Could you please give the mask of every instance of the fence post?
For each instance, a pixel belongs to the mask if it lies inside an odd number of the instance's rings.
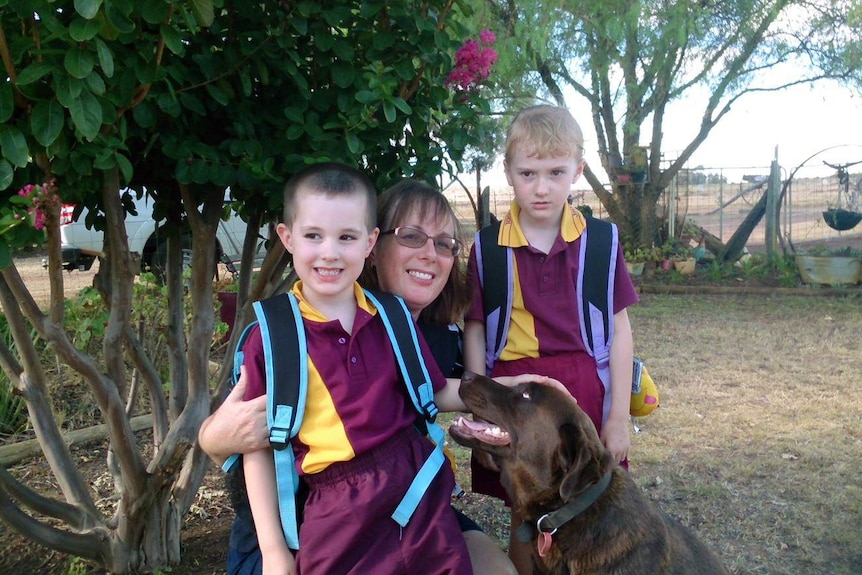
[[[776,145],[774,158],[771,164],[770,177],[767,187],[766,216],[765,243],[767,260],[770,264],[774,262],[777,249],[777,201],[780,191],[781,184],[780,173],[780,169],[778,161],[778,148]]]

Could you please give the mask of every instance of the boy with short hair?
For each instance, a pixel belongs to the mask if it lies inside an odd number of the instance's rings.
[[[487,353],[486,322],[476,249],[471,251],[468,267],[473,297],[472,305],[465,317],[465,361],[468,370],[495,377],[516,373],[540,373],[560,380],[595,424],[603,442],[619,462],[625,463],[631,442],[628,425],[632,375],[632,335],[626,308],[639,300],[625,266],[621,248],[611,255],[609,271],[584,269],[584,282],[594,273],[607,273],[613,296],[610,359],[610,381],[602,382],[596,361],[588,351],[579,327],[579,277],[581,241],[588,224],[582,213],[566,204],[572,187],[583,171],[583,133],[567,109],[544,105],[528,108],[518,113],[508,130],[504,166],[509,185],[513,187],[515,197],[509,212],[501,222],[496,244],[512,249],[513,290],[507,336],[499,358]],[[473,490],[507,500],[492,462],[473,460]],[[522,520],[512,514],[509,554],[521,575],[532,573],[530,549],[514,536]]]
[[[443,465],[424,494],[409,523],[403,529],[390,517],[434,446],[414,428],[416,413],[405,393],[390,340],[376,309],[356,282],[380,232],[375,226],[376,192],[370,180],[357,169],[330,163],[313,165],[291,178],[285,189],[283,222],[277,226],[278,236],[291,254],[299,280],[291,292],[298,298],[307,340],[308,388],[303,426],[292,442],[298,471],[310,488],[299,533],[302,545],[295,558],[285,542],[279,517],[273,455],[269,447],[243,456],[248,495],[263,557],[263,575],[303,573],[309,575],[428,573],[460,575],[472,573],[466,546],[449,500],[455,481],[450,465]],[[259,329],[251,333],[244,348],[244,377],[248,383],[246,400],[266,394],[265,371],[262,340]],[[420,342],[440,410],[464,410],[455,381],[448,386],[420,335]]]

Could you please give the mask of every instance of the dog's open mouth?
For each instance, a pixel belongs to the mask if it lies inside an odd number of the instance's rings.
[[[509,433],[493,423],[481,421],[475,421],[462,417],[458,417],[451,425],[449,431],[454,436],[464,439],[471,438],[486,444],[501,446],[509,445],[510,441]]]

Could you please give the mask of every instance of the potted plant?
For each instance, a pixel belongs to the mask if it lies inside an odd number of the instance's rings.
[[[662,268],[668,270],[672,268],[684,275],[694,273],[696,266],[696,261],[692,248],[675,238],[671,238],[662,246],[661,251],[663,257]]]
[[[631,276],[638,276],[644,273],[645,269],[650,265],[654,267],[657,262],[661,260],[661,251],[655,247],[643,248],[645,247],[628,247],[624,249],[624,255],[628,271]]]
[[[812,284],[829,285],[856,284],[862,281],[862,252],[849,246],[833,248],[824,245],[810,248],[805,251],[795,254],[795,260],[803,282]]]

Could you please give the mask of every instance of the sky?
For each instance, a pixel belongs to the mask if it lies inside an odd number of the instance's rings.
[[[744,174],[767,174],[777,149],[778,159],[785,175],[804,163],[805,167],[797,172],[797,177],[814,177],[834,174],[834,170],[823,165],[824,160],[834,164],[862,161],[862,96],[834,82],[822,82],[814,87],[800,85],[774,93],[749,93],[739,99],[713,129],[688,162],[689,167],[703,166],[707,174],[720,172],[731,181],[740,181]],[[681,101],[670,105],[665,119],[663,152],[667,160],[673,160],[691,140],[699,125],[703,107],[688,101]],[[590,119],[589,106],[573,93],[567,96],[568,106],[585,131],[586,162],[596,167],[600,178],[606,179],[596,152],[597,140]],[[498,163],[484,178],[490,185],[506,187],[502,164]],[[584,190],[589,187],[583,179],[574,186]],[[862,163],[850,169],[852,173],[862,173]]]

